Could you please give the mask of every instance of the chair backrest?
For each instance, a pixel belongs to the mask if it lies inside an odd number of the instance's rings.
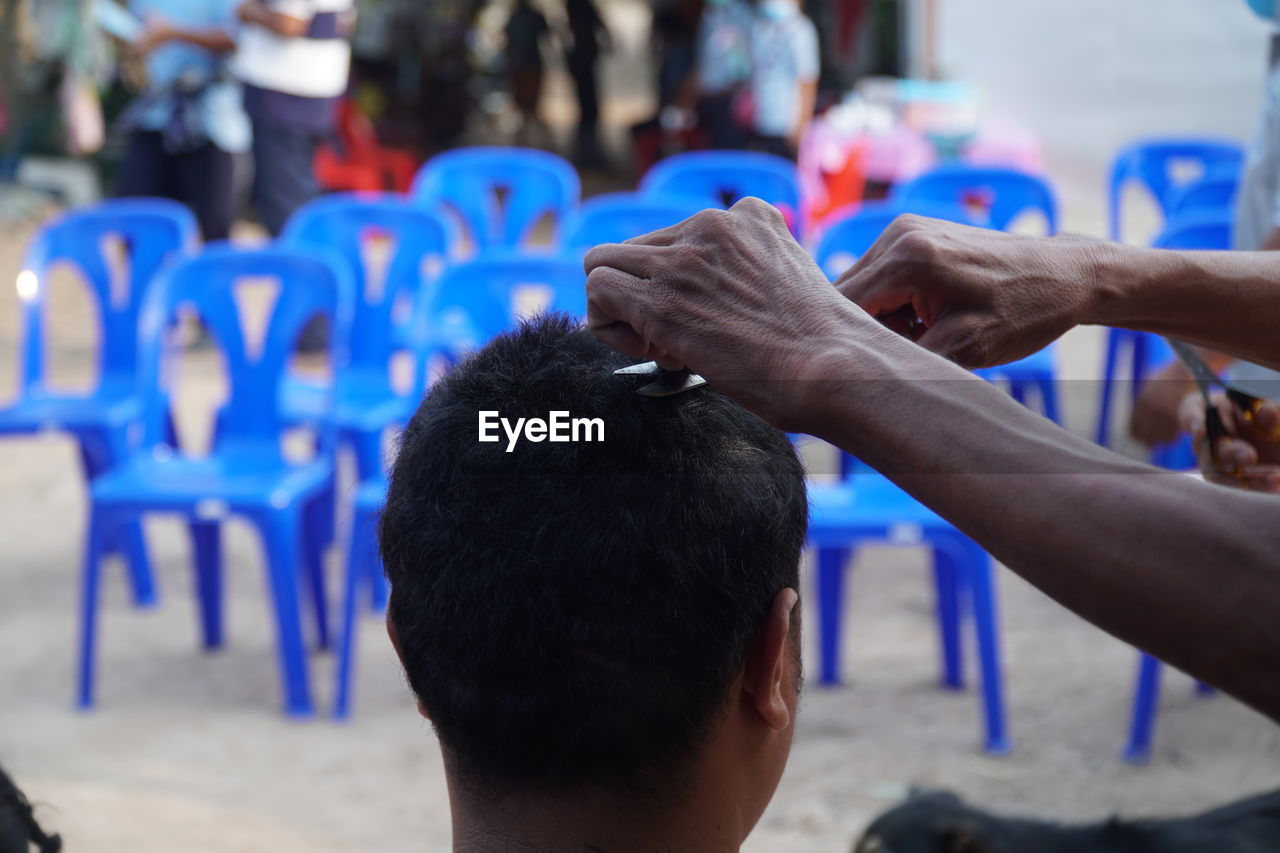
[[[1234,218],[1230,209],[1218,211],[1203,211],[1197,214],[1189,214],[1170,223],[1153,244],[1154,248],[1191,250],[1228,250],[1232,248],[1234,228]]]
[[[240,249],[219,243],[163,271],[145,302],[139,324],[141,390],[144,397],[144,446],[155,448],[168,443],[165,419],[169,401],[172,371],[167,369],[166,334],[181,308],[195,311],[223,352],[229,396],[219,415],[213,452],[232,446],[278,458],[285,420],[281,417],[280,388],[301,330],[316,314],[330,318],[330,359],[335,376],[346,366],[355,288],[346,261],[325,247],[272,246],[256,249]],[[237,283],[247,279],[275,279],[279,286],[260,341],[248,340],[237,302]],[[333,448],[332,426],[325,427],[331,433],[322,437],[321,447]]]
[[[17,284],[23,312],[24,337],[20,383],[24,394],[36,391],[45,385],[44,309],[47,277],[54,266],[65,262],[79,271],[96,306],[100,327],[100,384],[134,384],[137,366],[137,314],[153,279],[165,263],[182,252],[194,250],[199,243],[197,221],[186,207],[165,199],[121,199],[63,213],[41,227],[26,250]],[[112,241],[119,243],[125,274],[121,275],[107,255]]]
[[[746,197],[757,197],[777,207],[783,212],[794,235],[802,236],[803,211],[798,173],[795,164],[782,157],[765,153],[744,151],[694,151],[668,157],[651,168],[641,181],[640,190],[646,196],[677,196],[700,199],[709,207],[727,207]]]
[[[1225,212],[1229,214],[1233,212],[1240,182],[1236,176],[1228,177],[1211,177],[1176,188],[1170,191],[1165,220],[1170,224],[1185,216],[1209,212]]]
[[[595,197],[585,201],[566,229],[565,246],[583,250],[604,243],[617,243],[674,225],[694,215],[707,206],[701,200],[672,196],[649,197],[630,193],[615,193]]]
[[[416,306],[414,326],[420,334],[423,360],[432,352],[443,351],[454,355],[483,345],[496,335],[515,326],[519,320],[545,309],[563,311],[582,318],[586,313],[585,274],[580,253],[545,255],[502,252],[451,266],[431,287],[429,292]]]
[[[1112,166],[1109,185],[1109,216],[1110,238],[1117,241],[1121,239],[1121,197],[1125,184],[1135,179],[1148,190],[1163,215],[1168,216],[1173,191],[1189,182],[1211,177],[1237,177],[1244,159],[1243,146],[1231,140],[1204,138],[1162,138],[1136,141],[1120,151]],[[1179,174],[1180,169],[1187,166],[1193,170],[1191,175]]]
[[[965,224],[973,224],[968,213],[962,206],[938,203],[922,202],[908,208],[891,201],[884,201],[852,206],[832,213],[813,253],[815,260],[827,275],[834,280],[871,247],[892,221],[902,214],[910,213]]]
[[[1040,211],[1045,218],[1049,235],[1057,232],[1058,224],[1057,204],[1053,190],[1044,178],[1013,169],[969,166],[957,163],[941,166],[898,188],[891,197],[894,202],[905,207],[926,203],[942,203],[966,207],[977,224],[999,230],[1005,230],[1017,216],[1027,210]]]
[[[493,248],[515,248],[527,241],[534,227],[548,213],[553,215],[557,229],[563,228],[563,222],[577,207],[581,194],[578,175],[570,164],[556,155],[538,150],[508,147],[475,147],[451,150],[434,157],[419,170],[410,193],[417,203],[433,206],[443,205],[460,217],[480,253]]]
[[[350,373],[360,374],[360,381],[377,381],[377,376],[389,382],[389,362],[403,343],[396,327],[397,311],[406,307],[411,314],[413,304],[424,291],[435,264],[442,271],[456,245],[456,232],[451,222],[440,214],[413,204],[401,196],[390,194],[337,194],[320,197],[295,212],[280,239],[282,245],[327,246],[343,256],[351,271],[356,295],[350,344]],[[381,276],[369,266],[368,244],[379,239],[389,242]]]

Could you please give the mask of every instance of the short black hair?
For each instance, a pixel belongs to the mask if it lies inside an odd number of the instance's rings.
[[[725,705],[763,618],[780,590],[798,587],[799,560],[806,534],[807,500],[802,465],[785,435],[708,386],[662,399],[636,394],[647,377],[611,375],[629,362],[562,314],[540,316],[493,340],[438,381],[403,433],[380,526],[380,548],[392,589],[389,610],[410,685],[430,716],[450,762],[465,778],[493,790],[597,787],[647,789],[646,779],[671,771],[696,753]],[[482,443],[477,440],[479,410],[498,410],[503,418],[546,417],[555,410],[605,421],[604,442],[586,443]]]

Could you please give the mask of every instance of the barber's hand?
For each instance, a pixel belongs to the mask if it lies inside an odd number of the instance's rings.
[[[1148,446],[1165,444],[1176,440],[1183,432],[1180,420],[1180,406],[1187,394],[1195,390],[1195,385],[1190,374],[1180,361],[1175,359],[1142,382],[1130,414],[1129,431],[1132,438]]]
[[[1074,236],[1039,238],[1009,234],[905,214],[894,221],[865,255],[836,282],[840,292],[877,318],[888,318],[885,324],[916,339],[921,345],[970,369],[1009,363],[1039,350],[1085,319],[1095,293],[1094,271],[1101,243]]]
[[[1280,495],[1280,443],[1272,440],[1280,426],[1280,410],[1275,403],[1265,403],[1258,411],[1251,422],[1246,422],[1239,411],[1222,395],[1216,395],[1215,400],[1224,424],[1231,436],[1219,439],[1216,450],[1221,469],[1215,466],[1209,451],[1203,397],[1198,393],[1190,393],[1183,399],[1179,412],[1182,427],[1191,436],[1204,479],[1224,485]]]
[[[597,337],[628,356],[656,360],[668,367],[688,366],[748,408],[782,428],[796,427],[804,388],[822,357],[846,348],[859,325],[878,336],[885,331],[838,294],[809,255],[791,236],[779,211],[758,199],[744,199],[728,211],[706,210],[677,225],[624,243],[597,246],[586,257],[589,328]]]

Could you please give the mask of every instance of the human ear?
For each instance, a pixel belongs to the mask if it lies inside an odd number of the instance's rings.
[[[387,632],[392,645],[395,650],[398,659],[403,667],[404,661],[396,627],[391,617],[390,610],[388,609],[385,622]],[[430,720],[430,715],[425,707],[419,698],[417,704],[418,712],[425,719]]]
[[[768,726],[777,730],[785,729],[791,724],[792,704],[787,698],[794,689],[789,671],[793,654],[792,613],[798,603],[798,594],[794,589],[786,588],[779,592],[757,630],[757,636],[749,652],[744,671],[743,689],[752,706]]]

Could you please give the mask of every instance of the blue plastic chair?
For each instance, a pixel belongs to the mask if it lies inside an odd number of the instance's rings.
[[[0,435],[28,435],[47,430],[65,431],[77,439],[85,478],[91,480],[112,467],[129,452],[128,428],[141,414],[137,386],[137,314],[154,276],[167,260],[198,245],[198,227],[192,214],[182,205],[164,199],[131,199],[108,202],[63,214],[46,224],[34,237],[26,253],[17,283],[22,313],[23,338],[18,396],[12,404],[0,409]],[[100,336],[100,369],[97,386],[86,395],[61,393],[50,385],[45,358],[45,280],[59,263],[77,268],[96,307]],[[127,557],[134,600],[138,605],[154,604],[156,593],[140,524],[123,525],[104,546],[107,551],[120,551]],[[109,240],[118,240],[128,267],[126,281],[115,281],[104,250]]]
[[[965,207],[977,225],[1005,231],[1017,217],[1027,211],[1039,211],[1046,219],[1047,233],[1052,235],[1058,231],[1058,208],[1054,192],[1048,182],[1042,177],[1012,169],[988,167],[976,167],[958,163],[940,166],[895,189],[891,199],[904,207],[925,203],[943,203]]]
[[[1221,180],[1238,180],[1244,160],[1244,150],[1239,143],[1224,139],[1184,137],[1146,139],[1133,142],[1118,153],[1112,167],[1108,187],[1109,236],[1113,241],[1121,241],[1123,191],[1129,183],[1136,182],[1148,192],[1164,219],[1161,229],[1171,223],[1171,216],[1185,204],[1185,193],[1190,193],[1192,185]],[[1133,394],[1143,378],[1172,355],[1167,348],[1139,332],[1108,328],[1104,355],[1103,378],[1095,440],[1104,447],[1109,444],[1113,389],[1122,357],[1128,353]]]
[[[820,683],[835,686],[840,680],[840,639],[843,622],[844,587],[851,551],[866,541],[887,541],[898,544],[925,544],[933,549],[943,669],[942,684],[951,690],[964,688],[961,624],[971,614],[981,671],[985,751],[1002,755],[1012,750],[1007,728],[999,644],[998,620],[991,558],[974,542],[883,477],[864,467],[856,467],[854,473],[837,483],[811,483],[809,489],[810,509],[809,544],[818,550],[817,584],[820,649]]]
[[[908,213],[965,224],[973,224],[970,214],[960,205],[923,202],[909,208],[892,201],[872,201],[835,211],[824,220],[824,226],[813,254],[816,262],[833,281],[849,268],[857,258],[866,253],[890,224],[901,215]]]
[[[725,208],[746,197],[756,197],[779,208],[787,219],[791,231],[798,239],[802,237],[803,212],[798,174],[795,164],[784,158],[766,153],[743,151],[694,151],[671,156],[654,165],[643,178],[640,185],[640,193],[653,197],[670,197],[675,196],[698,199],[710,207]]]
[[[93,705],[94,658],[103,544],[111,529],[151,512],[177,513],[189,519],[196,534],[195,565],[204,647],[214,650],[223,642],[220,521],[234,513],[253,522],[262,534],[277,630],[285,709],[289,715],[309,715],[313,709],[304,652],[297,583],[301,575],[313,608],[319,646],[328,644],[328,623],[317,525],[324,523],[314,507],[327,508],[333,485],[334,428],[322,425],[315,457],[299,464],[285,459],[280,436],[286,422],[280,404],[280,390],[299,331],[317,313],[330,319],[334,372],[344,369],[355,289],[342,257],[320,247],[241,250],[219,244],[163,272],[148,295],[139,320],[140,380],[143,398],[141,447],[91,484],[91,510],[85,547],[78,701],[83,709]],[[195,310],[224,353],[229,391],[208,456],[196,459],[174,446],[166,425],[170,395],[165,332],[183,307]],[[261,346],[246,340],[235,301],[235,282],[246,277],[279,279],[278,293]]]
[[[334,420],[340,439],[355,451],[359,479],[373,478],[382,472],[382,438],[387,427],[407,421],[418,401],[417,388],[406,394],[395,389],[389,367],[395,353],[406,348],[397,323],[397,311],[406,306],[411,313],[413,303],[427,288],[426,267],[433,262],[443,269],[456,241],[452,224],[442,216],[393,195],[336,194],[322,197],[301,208],[290,220],[281,238],[282,245],[326,245],[344,256],[352,272],[357,294],[350,346],[350,363],[336,378],[336,400],[328,407],[329,387],[294,377],[284,385],[283,413],[290,424],[315,425],[325,413]],[[383,276],[375,277],[366,264],[365,249],[374,238],[388,240],[392,245]]]
[[[1170,191],[1167,214],[1167,223],[1172,224],[1185,217],[1217,212],[1233,213],[1239,188],[1239,181],[1237,177],[1212,177],[1192,183]]]
[[[553,216],[558,233],[579,203],[581,192],[578,174],[569,163],[556,155],[533,149],[502,147],[473,147],[457,149],[440,154],[424,164],[415,179],[410,194],[417,203],[448,208],[460,218],[480,254],[495,248],[513,248],[526,244],[539,221],[549,213]]]
[[[572,258],[549,258],[533,259],[514,257],[463,263],[447,271],[430,293],[415,305],[415,325],[433,330],[440,346],[453,361],[512,327],[515,321],[514,291],[523,281],[560,282],[568,297],[553,300],[551,307],[572,308],[574,290],[581,291],[584,285],[581,263]],[[342,720],[350,715],[358,602],[367,595],[378,612],[385,607],[388,589],[374,546],[377,517],[383,505],[387,486],[386,477],[382,473],[359,484],[355,497],[344,588],[333,715]],[[540,263],[538,268],[527,265],[531,259]],[[424,376],[427,371],[418,369],[416,376]]]
[[[566,247],[584,250],[603,243],[617,243],[677,224],[701,211],[707,206],[701,200],[680,198],[676,196],[647,197],[630,193],[613,193],[594,197],[585,201],[567,228]]]
[[[1136,181],[1148,191],[1162,214],[1167,219],[1178,190],[1191,183],[1210,178],[1238,178],[1244,159],[1244,151],[1240,144],[1231,140],[1187,137],[1183,138],[1155,138],[1135,141],[1121,150],[1113,163],[1108,188],[1109,236],[1114,242],[1122,239],[1122,203],[1123,191],[1128,183]],[[1180,167],[1190,167],[1192,175],[1179,174]]]

